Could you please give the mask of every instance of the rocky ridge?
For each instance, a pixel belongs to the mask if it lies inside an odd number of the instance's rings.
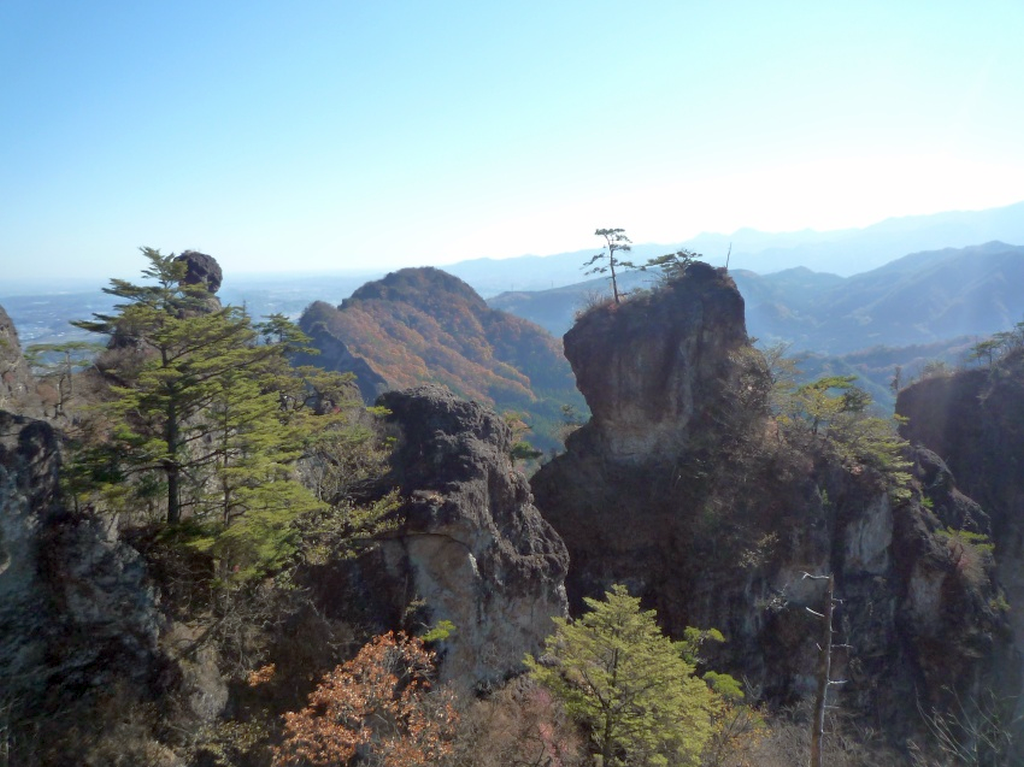
[[[47,423],[0,411],[0,689],[17,700],[0,724],[21,739],[18,752],[54,764],[70,738],[81,740],[83,754],[109,753],[151,764],[182,765],[183,754],[206,754],[217,727],[252,710],[265,717],[269,699],[283,711],[301,706],[309,681],[339,662],[338,648],[396,628],[418,633],[445,620],[455,626],[448,638],[437,642],[443,679],[466,691],[488,689],[521,671],[524,652],[538,652],[555,616],[566,615],[564,584],[567,556],[563,543],[534,508],[526,478],[512,465],[512,430],[492,409],[459,399],[443,388],[429,386],[406,392],[389,392],[383,399],[397,441],[390,472],[367,497],[397,489],[403,501],[393,512],[393,528],[352,555],[328,551],[321,564],[299,563],[292,574],[301,591],[278,590],[270,581],[215,604],[208,589],[213,570],[202,554],[162,541],[158,528],[119,529],[116,523],[61,506],[59,433]],[[254,693],[238,683],[239,668],[259,663],[259,657],[277,660],[280,671],[271,694]],[[139,713],[120,723],[104,718],[118,697]],[[54,748],[23,740],[27,732],[50,740]],[[164,719],[176,734],[160,733]]]
[[[726,271],[696,264],[685,279],[618,305],[597,306],[566,339],[566,352],[595,416],[568,440],[568,451],[537,473],[532,489],[512,465],[510,428],[493,411],[433,385],[383,396],[396,440],[390,473],[373,492],[401,491],[393,528],[357,557],[335,555],[296,574],[296,583],[312,602],[259,618],[278,631],[270,657],[282,657],[279,687],[294,710],[314,668],[300,652],[314,648],[322,665],[341,638],[357,645],[364,632],[423,628],[450,620],[455,633],[439,643],[444,678],[463,688],[484,690],[520,670],[522,655],[538,650],[554,616],[566,614],[566,582],[573,603],[618,581],[628,584],[678,637],[687,625],[721,628],[729,640],[712,665],[747,677],[755,696],[775,704],[798,705],[812,694],[816,662],[815,625],[803,608],[820,609],[821,588],[802,573],[834,573],[841,599],[836,626],[856,650],[836,660],[836,673],[850,680],[833,703],[879,727],[897,744],[922,732],[911,700],[926,710],[988,690],[1000,696],[1020,694],[1020,646],[1014,646],[1012,609],[1022,597],[1008,585],[1009,621],[991,561],[957,531],[992,535],[1004,579],[1019,509],[1019,412],[1019,368],[917,394],[922,423],[936,426],[920,439],[935,448],[913,452],[914,497],[897,499],[875,469],[846,465],[781,439],[768,407],[763,361],[747,342],[742,301]],[[240,691],[220,670],[228,660],[200,642],[201,621],[191,627],[175,621],[151,562],[118,539],[114,529],[57,503],[58,435],[45,423],[0,412],[0,674],[0,686],[43,711],[126,682],[165,709],[187,704],[174,726],[204,727],[244,712],[258,692]],[[963,409],[974,432],[939,427],[926,417],[936,397]],[[994,451],[1004,456],[996,472],[985,461]],[[957,489],[954,472],[968,490],[981,504]]]
[[[163,624],[157,593],[137,552],[111,535],[109,526],[89,517],[67,511],[58,503],[59,455],[57,434],[47,423],[0,411],[0,685],[7,704],[14,704],[18,713],[39,717],[42,712],[55,713],[71,700],[87,699],[119,680],[146,687],[155,684],[164,667],[157,641]]]
[[[887,735],[899,745],[923,727],[907,700],[920,700],[923,710],[949,703],[952,690],[968,699],[1004,678],[1006,668],[1019,668],[992,570],[980,555],[969,569],[960,561],[947,525],[984,524],[984,513],[958,491],[943,463],[928,453],[914,454],[915,482],[937,487],[928,509],[917,497],[896,499],[883,475],[866,466],[845,464],[806,444],[784,441],[768,407],[766,372],[746,339],[742,299],[726,272],[696,263],[679,282],[636,299],[593,309],[565,336],[565,349],[594,418],[569,438],[566,452],[541,469],[532,480],[537,506],[564,539],[571,557],[567,585],[571,605],[620,581],[655,608],[668,631],[680,638],[686,626],[717,627],[728,637],[718,664],[745,676],[762,699],[790,706],[814,697],[818,629],[804,608],[821,611],[821,585],[803,575],[835,574],[839,633],[857,649],[836,661],[836,674],[849,680],[834,701],[841,708],[885,724]]]

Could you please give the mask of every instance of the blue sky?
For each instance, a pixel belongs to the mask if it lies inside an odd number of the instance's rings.
[[[892,216],[993,207],[1024,200],[1024,2],[926,2],[541,2],[203,2],[3,0],[0,11],[0,275],[136,276],[142,264],[136,248],[146,244],[168,252],[194,248],[216,256],[227,272],[385,268],[598,247],[595,227],[625,227],[635,242],[677,242],[703,231],[827,229],[866,225]]]

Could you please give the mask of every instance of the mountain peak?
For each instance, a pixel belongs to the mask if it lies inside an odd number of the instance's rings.
[[[392,272],[380,280],[369,282],[358,289],[342,304],[343,308],[350,302],[372,300],[413,301],[418,297],[429,296],[436,297],[440,293],[446,293],[482,308],[486,308],[486,304],[473,288],[461,279],[434,267],[411,267]]]

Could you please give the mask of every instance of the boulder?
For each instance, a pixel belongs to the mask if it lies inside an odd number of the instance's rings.
[[[175,261],[183,261],[187,263],[187,270],[184,282],[191,285],[204,285],[211,295],[216,294],[221,286],[223,274],[220,265],[212,256],[188,249],[176,257]]]

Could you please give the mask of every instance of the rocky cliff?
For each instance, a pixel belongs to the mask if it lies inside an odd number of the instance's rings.
[[[849,680],[830,702],[901,746],[923,732],[918,711],[978,705],[986,716],[1006,713],[990,706],[1020,694],[1020,620],[1016,608],[1024,599],[1019,458],[1024,452],[1020,356],[991,369],[921,384],[900,396],[913,438],[931,447],[907,453],[913,479],[901,493],[880,468],[823,449],[820,434],[805,430],[795,439],[770,405],[771,373],[746,338],[742,302],[727,272],[695,263],[684,278],[620,304],[597,306],[566,336],[565,349],[594,417],[568,439],[568,450],[537,473],[532,488],[511,462],[511,429],[493,410],[432,385],[382,396],[395,446],[387,477],[361,491],[369,500],[399,490],[386,531],[344,548],[297,556],[282,576],[232,590],[216,587],[210,557],[155,528],[118,536],[114,522],[67,511],[58,501],[58,436],[44,423],[0,412],[0,737],[14,732],[43,765],[64,763],[68,743],[82,744],[83,763],[206,764],[246,750],[257,765],[251,733],[258,729],[265,758],[282,711],[299,709],[314,681],[374,634],[401,627],[417,633],[448,620],[455,629],[439,643],[443,678],[464,689],[487,689],[520,669],[524,652],[536,652],[567,605],[622,581],[679,637],[687,626],[719,627],[729,642],[709,658],[714,668],[745,677],[755,698],[798,709],[813,695],[820,626],[805,608],[821,609],[822,586],[803,574],[835,574],[839,638],[854,648],[835,658],[835,676]],[[275,681],[252,688],[242,680],[264,663],[277,665]],[[105,742],[121,762],[94,756]],[[997,544],[994,561],[981,535]],[[134,751],[124,740],[137,729]],[[345,507],[330,512],[344,524]]]
[[[568,562],[564,544],[534,507],[527,480],[511,464],[511,429],[490,409],[459,399],[442,387],[426,386],[401,392],[389,392],[379,400],[399,436],[389,475],[381,483],[381,489],[396,487],[403,501],[395,516],[401,524],[383,537],[378,549],[355,563],[335,562],[312,574],[310,580],[330,614],[340,615],[353,605],[335,603],[330,594],[347,594],[346,601],[357,600],[365,613],[374,615],[417,631],[446,620],[454,624],[454,634],[441,644],[443,678],[461,688],[484,688],[522,670],[523,654],[537,650],[551,630],[551,617],[566,614],[564,578]]]
[[[23,356],[16,328],[4,309],[0,306],[0,408],[23,407],[34,388],[34,382],[29,368]]]
[[[715,414],[731,407],[730,388],[738,379],[741,369],[733,355],[748,345],[743,318],[743,300],[730,279],[702,262],[691,268],[688,279],[671,283],[661,292],[642,295],[622,305],[608,304],[586,313],[564,337],[564,347],[579,388],[592,410],[593,418],[583,431],[615,463],[642,462],[660,454],[668,456],[685,451],[695,432],[712,428]]]
[[[568,438],[567,451],[540,470],[532,480],[538,506],[565,539],[571,551],[570,590],[578,605],[581,595],[599,592],[613,577],[658,578],[666,566],[678,570],[677,552],[700,536],[697,510],[682,516],[678,507],[700,502],[693,494],[694,482],[708,488],[712,478],[707,469],[736,436],[720,428],[732,418],[738,389],[751,372],[752,357],[740,353],[747,348],[742,301],[729,277],[701,263],[684,279],[661,291],[624,302],[595,307],[564,338],[566,354],[593,415],[591,420]],[[685,609],[662,612],[670,623],[684,618]],[[657,600],[665,607],[666,594]]]
[[[60,434],[46,423],[0,411],[0,754],[25,765],[63,764],[71,748],[79,750],[82,763],[175,765],[216,763],[265,764],[283,711],[301,709],[314,682],[374,635],[401,628],[417,635],[446,620],[454,627],[446,639],[436,641],[443,679],[463,690],[488,689],[520,671],[525,652],[538,652],[555,616],[566,615],[564,545],[533,505],[528,483],[512,462],[512,429],[492,410],[434,386],[388,394],[380,403],[388,409],[394,450],[387,476],[361,486],[360,500],[397,496],[384,532],[354,533],[345,520],[352,508],[343,502],[315,519],[296,519],[296,552],[275,576],[239,584],[218,582],[215,559],[190,539],[195,529],[154,524],[138,514],[104,515],[92,509],[70,511],[60,502]],[[215,261],[185,253],[193,280],[214,289],[220,277]],[[271,681],[251,689],[247,675],[267,663],[276,666]],[[11,369],[21,370],[21,355],[10,355]]]
[[[836,457],[811,430],[791,439],[768,408],[769,374],[745,335],[742,300],[725,271],[696,263],[682,280],[634,299],[593,309],[565,337],[566,353],[593,414],[592,420],[569,438],[566,452],[541,469],[532,480],[537,506],[567,543],[571,561],[567,584],[571,605],[620,581],[655,608],[669,632],[680,637],[686,625],[721,628],[728,640],[718,664],[746,677],[755,693],[776,704],[797,705],[813,696],[820,628],[805,609],[822,610],[821,584],[802,575],[835,574],[839,634],[856,649],[836,659],[838,675],[850,680],[834,700],[839,707],[881,724],[897,744],[920,729],[914,699],[926,710],[949,702],[952,688],[969,699],[1017,664],[988,561],[945,529],[961,520],[984,524],[981,510],[958,492],[942,462],[924,452],[914,457],[915,481],[942,488],[926,506],[894,491],[890,477],[864,464]]]
[[[1024,478],[1024,349],[1017,348],[990,366],[922,380],[900,391],[897,402],[897,412],[908,420],[900,429],[906,438],[927,448],[942,457],[960,488],[979,504],[978,511],[961,525],[956,518],[949,523],[988,535],[993,546],[999,581],[1005,591],[1008,618],[1012,626],[1017,651],[1024,653]],[[1007,668],[1007,681],[1019,695],[1024,683],[1017,668]],[[924,488],[929,497],[934,486],[941,483],[931,483]]]
[[[1024,518],[1024,350],[1018,349],[989,367],[963,371],[956,374],[925,379],[900,391],[896,411],[908,419],[901,431],[907,439],[922,444],[942,457],[965,492],[980,503],[990,516],[999,553],[1020,553],[1022,544],[1018,521]]]
[[[448,638],[437,642],[443,679],[463,691],[486,689],[521,671],[524,652],[538,652],[555,616],[566,615],[564,545],[533,505],[527,481],[512,465],[510,428],[492,410],[460,400],[440,387],[424,387],[383,397],[397,441],[390,471],[377,492],[398,488],[402,502],[393,512],[393,526],[357,555],[328,551],[320,564],[299,563],[289,577],[299,590],[279,589],[270,581],[231,593],[209,593],[209,561],[145,528],[129,534],[130,546],[118,539],[117,524],[68,511],[58,502],[59,453],[56,432],[45,423],[0,411],[0,704],[0,731],[26,763],[57,764],[71,742],[78,742],[92,764],[104,754],[148,764],[181,765],[239,746],[231,728],[256,715],[265,739],[281,711],[300,707],[311,682],[373,634],[399,628],[418,633],[445,620],[455,626]],[[278,665],[278,677],[266,696],[238,681],[263,658]]]
[[[33,753],[45,753],[48,726],[63,730],[76,723],[67,721],[79,704],[79,715],[90,709],[98,695],[109,695],[116,684],[123,683],[142,690],[155,690],[165,666],[156,643],[163,620],[158,610],[156,592],[136,551],[109,536],[109,527],[93,519],[66,511],[58,501],[59,452],[56,432],[44,422],[0,411],[0,678],[7,744],[25,745],[28,738],[43,740]]]

